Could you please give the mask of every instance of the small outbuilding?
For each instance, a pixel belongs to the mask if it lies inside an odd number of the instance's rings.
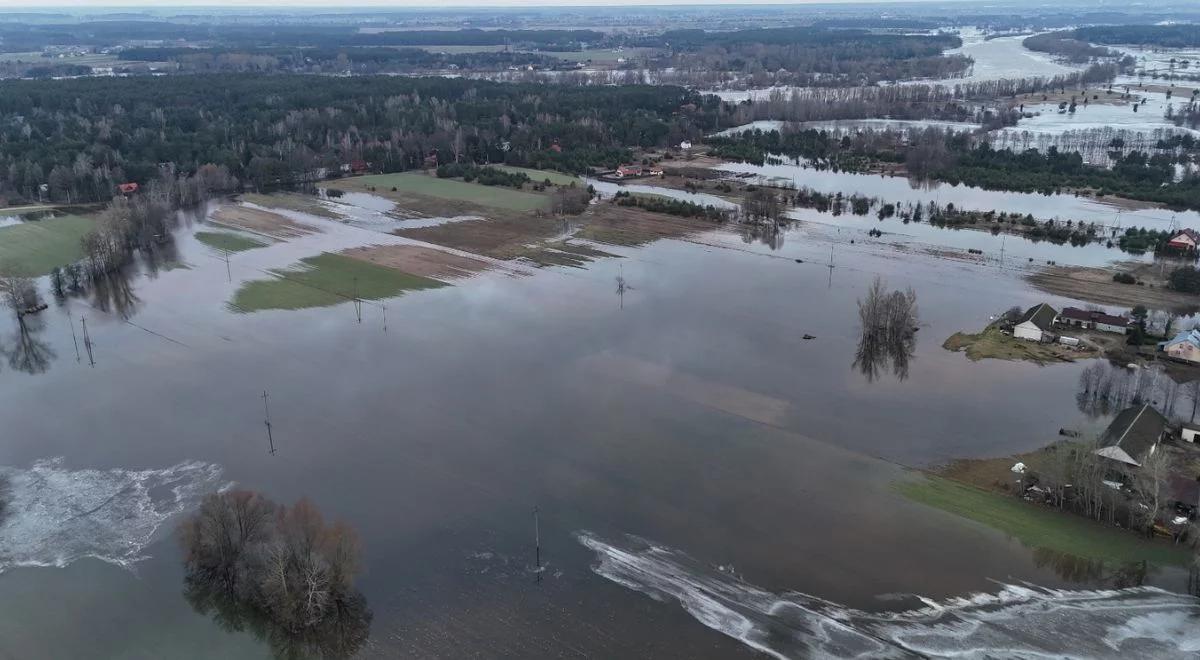
[[[1181,427],[1181,440],[1191,443],[1196,442],[1198,437],[1200,437],[1200,424],[1190,423],[1184,423]]]
[[[1049,334],[1058,315],[1055,309],[1044,303],[1028,309],[1013,325],[1013,337],[1038,342],[1049,339]]]

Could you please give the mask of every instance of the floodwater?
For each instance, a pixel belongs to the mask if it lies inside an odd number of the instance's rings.
[[[987,40],[979,29],[968,28],[959,31],[963,44],[960,48],[948,50],[946,54],[961,54],[974,58],[974,65],[965,77],[945,81],[951,84],[958,81],[965,82],[1020,78],[1049,77],[1074,73],[1076,69],[1057,62],[1047,55],[1026,49],[1022,43],[1027,35],[995,38]]]
[[[191,237],[203,218],[188,217],[167,257],[187,268],[141,268],[113,286],[113,295],[57,301],[22,333],[10,319],[0,326],[6,356],[36,351],[40,358],[0,362],[0,393],[5,421],[0,460],[14,490],[14,505],[0,529],[0,650],[9,657],[270,657],[267,645],[248,632],[229,631],[187,605],[172,525],[202,492],[233,482],[282,502],[308,496],[329,518],[345,520],[362,536],[363,566],[358,582],[375,614],[362,657],[754,657],[764,628],[768,637],[781,629],[759,610],[760,594],[781,594],[820,619],[801,611],[785,620],[789,644],[771,646],[777,656],[802,657],[835,626],[847,640],[930,638],[930,621],[903,614],[931,600],[1013,603],[1008,586],[1027,582],[1053,590],[1026,599],[1065,608],[1097,634],[1135,642],[1186,615],[1191,601],[1150,590],[1116,590],[1089,603],[1084,590],[1112,587],[1105,579],[1081,578],[1003,534],[899,497],[891,484],[912,476],[902,467],[1027,450],[1053,441],[1059,428],[1096,429],[1107,421],[1081,413],[1074,401],[1082,365],[973,362],[939,347],[944,338],[1013,305],[1069,302],[1039,294],[1008,270],[843,240],[799,226],[771,245],[725,230],[634,248],[604,247],[622,258],[597,260],[584,269],[538,269],[521,278],[496,270],[450,286],[363,306],[361,322],[351,303],[320,309],[237,314],[224,304],[241,283],[325,248],[404,240],[332,220],[308,218],[324,232],[223,258]],[[922,325],[904,374],[855,366],[858,299],[876,276],[917,293]],[[715,611],[696,606],[695,594],[660,581],[662,564],[613,567],[628,534],[672,550],[657,558],[724,587]],[[1186,586],[1186,573],[1152,566],[1140,582],[1176,592]],[[988,633],[989,609],[961,606],[957,624]],[[1142,597],[1154,603],[1136,623],[1114,615],[1110,602],[1133,608]],[[999,624],[1014,635],[1034,621],[1017,608]],[[534,507],[539,512],[542,570],[534,568]],[[723,610],[754,614],[747,634]],[[76,353],[85,317],[93,351]],[[271,439],[264,424],[263,391],[269,393]],[[857,646],[837,646],[822,652],[844,658]]]
[[[937,182],[920,182],[901,177],[813,169],[786,159],[783,164],[726,163],[717,167],[721,170],[734,173],[751,173],[770,179],[777,179],[825,193],[856,194],[880,198],[882,202],[909,203],[934,201],[940,205],[953,203],[957,208],[986,211],[993,210],[1032,215],[1039,219],[1057,219],[1091,223],[1117,229],[1133,226],[1167,230],[1174,220],[1178,226],[1200,226],[1200,212],[1193,211],[1177,212],[1159,208],[1120,208],[1101,199],[1063,194],[1048,195],[979,189],[964,185],[953,185]]]

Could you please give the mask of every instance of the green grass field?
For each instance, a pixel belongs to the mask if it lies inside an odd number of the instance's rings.
[[[1130,532],[1108,527],[1072,513],[1058,511],[947,479],[931,476],[921,476],[894,484],[897,490],[910,499],[981,523],[1006,533],[1030,547],[1047,549],[1084,558],[1115,562],[1147,561],[1160,565],[1185,565],[1190,559],[1189,553],[1179,547],[1163,542],[1145,540]]]
[[[194,237],[202,243],[219,251],[239,252],[267,246],[267,243],[246,236],[225,232],[197,232]]]
[[[337,254],[324,253],[318,256],[303,259],[299,265],[286,269],[274,270],[276,278],[245,283],[235,294],[231,307],[236,311],[246,313],[265,310],[290,310],[330,306],[352,300],[356,290],[359,298],[366,300],[377,300],[393,297],[405,291],[438,288],[446,285],[437,281]]]
[[[504,165],[495,165],[497,169],[513,173],[522,173],[528,176],[533,182],[538,183],[543,182],[548,179],[551,184],[562,186],[568,186],[573,183],[580,185],[584,184],[580,178],[559,172]]]
[[[345,180],[360,186],[375,186],[380,193],[396,188],[396,192],[422,195],[441,199],[461,201],[483,206],[516,211],[528,211],[547,208],[549,204],[549,197],[499,186],[488,186],[451,179],[444,179],[420,173],[409,173],[370,175]]]
[[[94,226],[93,220],[84,216],[67,215],[47,219],[0,227],[0,273],[32,277],[42,276],[50,273],[52,269],[78,261],[84,256],[80,241]]]

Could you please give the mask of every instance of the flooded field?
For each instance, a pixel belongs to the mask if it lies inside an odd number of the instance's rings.
[[[974,210],[1004,210],[1010,213],[1030,214],[1039,219],[1058,219],[1092,223],[1112,228],[1134,226],[1166,230],[1174,220],[1181,226],[1200,226],[1200,213],[1194,211],[1178,212],[1156,208],[1125,208],[1110,200],[1064,194],[1049,195],[991,190],[933,182],[918,182],[902,177],[817,170],[783,158],[784,164],[757,165],[748,163],[732,163],[721,165],[717,169],[733,173],[750,173],[765,178],[807,187],[825,193],[856,194],[879,198],[886,202],[926,203],[932,200],[941,206],[951,202],[958,208]]]
[[[617,257],[595,259],[582,268],[532,268],[420,243],[351,221],[276,209],[297,231],[239,253],[216,249],[195,237],[231,210],[182,215],[166,269],[143,263],[101,294],[55,301],[41,281],[51,306],[22,332],[10,318],[0,319],[0,397],[7,411],[2,464],[19,503],[0,522],[0,547],[0,650],[13,657],[270,657],[270,644],[248,631],[230,631],[186,600],[174,523],[202,492],[236,483],[287,503],[306,496],[329,518],[346,521],[361,536],[363,568],[358,581],[374,614],[360,657],[461,657],[502,655],[726,658],[776,656],[930,653],[979,646],[991,626],[1011,630],[1048,608],[1068,613],[1092,636],[1108,635],[1128,657],[1182,657],[1178,648],[1144,645],[1144,638],[1195,612],[1170,592],[1186,588],[1186,570],[1149,565],[1130,589],[1107,574],[1083,573],[996,530],[908,500],[894,489],[916,467],[1035,449],[1054,439],[1059,428],[1100,429],[1108,418],[1076,406],[1082,363],[1049,366],[993,361],[976,363],[940,347],[946,335],[981,326],[1007,306],[1071,302],[1035,292],[1018,272],[889,243],[846,240],[859,228],[808,218],[766,243],[734,227],[634,247],[602,246]],[[313,308],[245,313],[227,305],[244,285],[323,253],[355,253],[385,265],[454,264],[450,285]],[[863,363],[856,303],[877,276],[916,293],[921,323],[910,355]],[[982,233],[895,227],[911,243]],[[1068,652],[1073,642],[1047,637],[1035,626],[1019,634],[1036,648]],[[1133,630],[1110,611],[1136,603],[1148,613],[1147,626]],[[917,611],[941,602],[949,632]],[[371,199],[341,198],[368,218]],[[534,550],[534,508],[539,511],[540,568]],[[1074,248],[1037,246],[1046,259]]]

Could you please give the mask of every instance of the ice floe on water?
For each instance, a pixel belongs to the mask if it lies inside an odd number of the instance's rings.
[[[0,477],[7,481],[6,505],[0,515],[0,571],[22,566],[64,566],[88,556],[126,567],[144,557],[142,551],[152,540],[159,527],[170,518],[193,507],[203,495],[220,487],[221,468],[215,464],[192,461],[157,470],[91,469],[73,470],[65,467],[61,458],[39,460],[27,469],[0,466]]]
[[[576,538],[597,555],[596,574],[663,602],[676,602],[698,621],[774,658],[900,658],[923,657],[989,658],[1195,658],[1200,651],[1200,600],[1148,587],[1114,590],[1056,590],[1020,585],[1000,585],[999,592],[939,601],[923,599],[924,607],[897,612],[877,613],[861,611],[797,592],[773,593],[739,580],[734,573],[708,567],[680,552],[631,537],[611,543],[585,531]]]

